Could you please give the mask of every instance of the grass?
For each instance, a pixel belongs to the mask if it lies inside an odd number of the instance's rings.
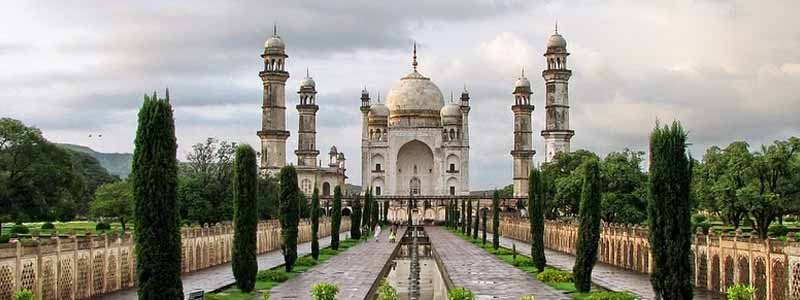
[[[529,274],[535,281],[539,271],[536,267],[532,265],[532,261],[530,257],[517,253],[515,259],[512,250],[501,246],[498,250],[492,248],[491,238],[487,236],[487,241],[484,245],[480,239],[473,239],[457,230],[449,228],[450,232],[461,238],[494,255],[501,260]],[[547,285],[560,291],[563,291],[575,300],[585,300],[592,294],[606,292],[606,290],[597,286],[593,286],[591,292],[587,293],[578,293],[573,282],[543,282]]]
[[[111,224],[111,230],[101,231],[96,231],[95,228],[98,222],[88,221],[73,221],[69,222],[52,222],[55,227],[55,230],[40,229],[45,222],[37,222],[23,223],[29,230],[31,235],[51,236],[56,231],[60,234],[73,234],[82,235],[88,233],[96,234],[107,233],[122,233],[121,224],[117,222]],[[9,235],[14,223],[3,223],[0,235]],[[127,231],[130,232],[132,228],[132,223],[128,223],[126,226]]]
[[[242,300],[261,299],[261,295],[268,292],[273,288],[283,283],[266,279],[256,281],[254,292],[248,293],[243,292],[234,286],[225,289],[217,293],[206,294],[206,299],[213,300]],[[339,250],[334,250],[329,247],[320,249],[320,254],[316,264],[307,263],[301,264],[296,264],[292,271],[287,273],[288,281],[292,278],[296,277],[318,265],[330,259],[334,256],[349,249],[365,239],[359,240],[348,239],[340,241]],[[310,254],[298,258],[298,262],[303,261],[313,260]],[[282,263],[281,265],[268,269],[280,272],[283,272],[284,266]]]

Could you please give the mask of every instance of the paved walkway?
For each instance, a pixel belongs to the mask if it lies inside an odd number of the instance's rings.
[[[425,227],[427,233],[442,262],[455,286],[468,288],[475,293],[478,299],[518,299],[522,296],[529,295],[534,295],[537,300],[547,300],[570,299],[565,294],[548,286],[541,282],[536,280],[527,273],[497,258],[493,255],[478,247],[449,232],[443,227]]]
[[[283,299],[311,299],[310,291],[312,285],[323,282],[334,284],[340,289],[336,298],[340,300],[364,300],[369,290],[378,277],[383,267],[387,262],[398,244],[387,242],[389,230],[382,231],[378,243],[373,239],[355,246],[337,255],[304,273],[287,281],[272,289],[270,299],[274,300]],[[404,228],[399,228],[397,236],[403,236]]]
[[[649,275],[599,262],[595,266],[592,273],[592,282],[604,288],[615,291],[628,291],[638,295],[644,300],[650,300],[655,299],[655,295],[651,285]],[[575,257],[569,254],[545,249],[545,254],[547,261],[547,265],[560,269],[571,271],[574,265]],[[517,245],[516,249],[520,253],[524,255],[530,256],[531,252],[530,244],[522,241],[507,238],[500,236],[500,242],[501,246],[511,248],[513,243]],[[694,299],[703,300],[711,300],[724,299],[721,295],[715,294],[705,290],[695,288]],[[492,233],[487,234],[487,240],[491,240]]]
[[[191,291],[198,290],[203,290],[208,292],[236,283],[232,271],[231,263],[224,264],[188,273],[184,273],[182,277],[184,293],[186,297]],[[280,250],[273,251],[261,254],[257,256],[259,269],[269,269],[283,264],[284,260]],[[94,300],[134,300],[138,299],[136,287],[95,297]],[[308,242],[298,245],[298,256],[302,256],[311,253],[311,243]],[[319,239],[320,248],[327,247],[330,243],[330,237],[323,237]],[[349,230],[339,234],[342,240],[346,239],[349,234]]]

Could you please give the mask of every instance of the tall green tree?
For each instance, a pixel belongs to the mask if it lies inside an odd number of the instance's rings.
[[[373,198],[372,204],[371,206],[371,210],[372,218],[371,216],[372,222],[372,228],[379,224],[379,205],[376,199]]]
[[[626,149],[621,152],[612,152],[605,157],[601,166],[601,177],[603,190],[601,204],[601,214],[603,221],[610,223],[641,224],[646,220],[647,194],[646,186],[647,176],[641,168],[644,152]]]
[[[370,186],[365,193],[364,203],[363,208],[362,223],[361,225],[366,227],[367,231],[362,234],[369,235],[373,227],[371,225],[371,221],[372,213],[371,215],[372,199],[372,189]]]
[[[776,141],[770,145],[763,145],[760,152],[755,153],[750,173],[751,179],[748,184],[737,192],[738,196],[743,200],[754,220],[753,224],[761,239],[767,239],[769,226],[772,222],[786,214],[800,212],[800,139],[794,137],[786,141]]]
[[[237,147],[235,154],[233,180],[233,194],[234,202],[233,206],[234,240],[232,263],[232,269],[236,282],[237,287],[244,292],[251,292],[255,285],[258,266],[256,255],[257,249],[257,237],[258,215],[257,202],[258,174],[255,150],[246,144],[242,144]]]
[[[552,161],[543,164],[541,171],[543,179],[543,183],[545,198],[549,200],[545,203],[545,217],[549,219],[555,219],[561,217],[569,217],[576,216],[578,212],[582,181],[583,176],[580,172],[582,171],[581,164],[588,159],[598,159],[596,154],[586,150],[580,149],[573,152],[558,152]]]
[[[467,213],[466,220],[466,235],[471,237],[472,233],[472,203],[471,199],[467,199],[467,206],[466,215]]]
[[[693,178],[692,191],[695,197],[697,207],[710,213],[718,215],[725,223],[738,228],[742,220],[748,216],[748,204],[743,195],[736,192],[745,188],[750,181],[751,170],[755,159],[746,142],[738,141],[730,144],[724,149],[714,146],[707,149],[702,162],[693,169]]]
[[[388,222],[388,215],[390,203],[390,200],[385,200],[383,207],[383,213],[382,211],[383,216],[382,217],[384,224],[387,224]]]
[[[289,273],[292,269],[297,259],[297,246],[299,219],[299,203],[300,191],[298,186],[296,169],[290,165],[282,168],[279,175],[281,188],[280,189],[280,221],[282,229],[282,251],[285,263],[285,270]]]
[[[232,219],[233,213],[233,197],[232,184],[234,154],[237,144],[224,141],[220,141],[214,138],[208,138],[205,142],[192,145],[192,150],[187,156],[187,162],[180,164],[179,177],[189,177],[181,180],[195,180],[195,186],[200,189],[192,194],[200,197],[191,200],[198,201],[193,203],[182,203],[181,213],[194,211],[194,215],[182,215],[183,218],[193,222],[201,223],[216,223]],[[191,217],[199,218],[203,219],[195,219]]]
[[[98,217],[115,219],[121,223],[123,232],[127,230],[126,224],[130,221],[133,216],[134,204],[134,200],[132,188],[130,182],[120,181],[119,182],[107,183],[97,188],[94,199],[90,205],[90,211],[93,216]]]
[[[136,134],[132,166],[131,180],[135,202],[134,217],[135,230],[138,295],[139,300],[183,300],[183,291],[181,277],[181,245],[180,222],[177,199],[177,161],[176,156],[177,146],[172,108],[169,102],[169,93],[165,99],[158,99],[155,92],[152,97],[146,96],[138,115],[138,126]]]
[[[496,251],[500,246],[499,236],[500,238],[500,199],[499,192],[495,191],[493,196],[492,203],[493,221],[492,225],[493,233],[493,247]]]
[[[467,226],[467,221],[466,223],[467,218],[466,207],[466,200],[462,198],[461,203],[461,217],[460,224],[462,233],[466,234],[467,230],[466,228]]]
[[[331,220],[331,240],[330,247],[334,250],[338,250],[339,246],[339,233],[341,230],[341,219],[342,207],[341,198],[342,196],[341,191],[341,187],[337,185],[334,189],[333,204],[333,210]]]
[[[480,220],[480,200],[478,200],[476,204],[475,211],[475,219],[472,234],[473,239],[478,239],[478,235]]]
[[[319,238],[318,234],[319,228],[319,221],[321,210],[320,205],[319,194],[319,190],[315,187],[312,194],[311,209],[312,231],[311,252],[313,259],[318,260],[319,256]]]
[[[671,126],[661,126],[657,124],[650,136],[649,198],[648,209],[649,240],[653,257],[654,270],[650,277],[657,299],[672,299],[679,300],[692,299],[693,291],[691,283],[693,274],[691,266],[691,216],[690,189],[692,170],[692,163],[686,153],[687,133],[676,120]]]
[[[487,215],[488,209],[485,209],[485,208],[481,210],[482,222],[482,244],[484,244],[485,246],[487,239]]]
[[[591,287],[591,274],[594,266],[597,260],[597,252],[600,235],[601,215],[600,217],[601,195],[601,183],[599,162],[593,159],[585,162],[583,166],[584,170],[583,172],[584,176],[579,213],[579,221],[578,238],[576,248],[576,260],[573,269],[576,290],[580,292],[589,292]]]
[[[530,171],[529,178],[528,211],[532,241],[531,239],[531,254],[534,265],[539,271],[543,271],[546,265],[546,260],[544,250],[544,195],[542,175],[539,169],[535,168]]]
[[[279,216],[279,204],[280,186],[277,179],[273,176],[268,174],[265,176],[259,176],[258,201],[259,219],[277,219]]]
[[[361,226],[362,212],[361,201],[359,195],[355,195],[352,201],[351,205],[353,210],[350,216],[351,223],[350,234],[351,238],[357,240],[361,238]]]

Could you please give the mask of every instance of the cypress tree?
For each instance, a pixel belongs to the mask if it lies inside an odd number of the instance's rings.
[[[493,196],[492,202],[493,220],[492,226],[493,230],[493,249],[497,250],[500,246],[499,238],[500,236],[499,230],[500,220],[500,199],[499,192],[495,189]]]
[[[159,100],[155,93],[150,97],[146,96],[138,115],[138,126],[136,134],[131,176],[135,206],[134,220],[135,230],[138,295],[139,300],[183,300],[183,291],[181,277],[181,245],[180,222],[177,201],[177,166],[176,153],[177,147],[172,107],[169,102],[169,95],[167,91],[167,98]]]
[[[460,225],[462,233],[466,234],[466,201],[463,199],[462,198],[461,205],[461,216]]]
[[[377,202],[374,198],[372,204],[371,210],[372,208],[372,218],[371,218],[373,222],[372,224],[372,228],[379,224],[379,207]]]
[[[297,176],[296,169],[290,165],[282,168],[280,172],[280,185],[281,185],[279,202],[280,210],[280,221],[282,229],[282,248],[285,264],[285,268],[287,272],[291,271],[297,258],[297,243],[299,220],[299,203],[300,191],[297,182]]]
[[[248,293],[254,289],[258,267],[256,258],[257,228],[258,219],[257,198],[257,183],[258,177],[256,157],[255,151],[248,144],[242,144],[237,147],[235,154],[233,179],[234,215],[234,242],[232,262],[232,268],[238,289]]]
[[[651,276],[651,283],[658,299],[674,299],[678,300],[693,299],[692,281],[691,254],[690,188],[692,169],[691,159],[685,152],[687,144],[687,134],[677,121],[670,126],[661,127],[657,124],[650,137],[650,149],[648,215],[649,239],[652,249],[654,270]]]
[[[413,222],[412,215],[412,201],[416,202],[414,201],[416,200],[410,200],[408,201],[407,214],[407,222],[409,226],[411,226]]]
[[[385,200],[383,208],[383,222],[386,224],[388,224],[388,215],[390,203],[390,200]]]
[[[478,201],[476,204],[475,213],[475,217],[473,231],[472,233],[473,239],[478,239],[478,235],[480,220],[479,209],[480,203],[478,199]]]
[[[601,199],[599,163],[596,159],[590,159],[583,164],[583,170],[584,174],[579,211],[579,221],[578,238],[576,246],[576,260],[573,269],[576,288],[578,292],[589,292],[591,285],[591,276],[592,270],[597,260],[597,255],[598,243],[600,236],[600,213],[601,209],[600,204]]]
[[[357,195],[353,198],[352,205],[353,211],[350,216],[351,224],[350,234],[351,238],[357,240],[361,238],[361,230],[360,226],[362,214],[361,201],[359,195]]]
[[[481,212],[482,218],[482,244],[486,245],[487,235],[487,209],[483,209]]]
[[[532,239],[531,244],[531,254],[534,265],[539,272],[543,271],[546,265],[546,260],[544,250],[544,217],[543,212],[544,198],[542,174],[539,170],[535,168],[531,170],[529,177],[529,189],[528,202],[530,229]]]
[[[315,186],[312,196],[311,208],[312,230],[311,253],[314,260],[318,260],[319,256],[319,238],[318,234],[319,228],[320,208],[319,191]]]
[[[339,246],[339,236],[341,224],[341,213],[342,209],[341,196],[341,187],[337,185],[334,189],[333,204],[333,209],[331,221],[331,240],[330,247],[334,250],[338,250]]]
[[[370,186],[366,191],[364,200],[362,220],[363,219],[362,225],[366,227],[366,232],[363,234],[369,236],[372,229],[371,222],[371,217],[372,195],[372,190]]]

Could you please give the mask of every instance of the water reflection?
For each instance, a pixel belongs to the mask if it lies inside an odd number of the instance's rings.
[[[432,256],[430,245],[417,245],[420,271],[419,282],[419,300],[447,300],[447,293],[444,281],[436,263]],[[411,260],[409,256],[413,246],[411,245],[402,245],[397,257],[393,260],[391,269],[386,279],[398,292],[399,300],[410,300],[409,293],[409,284]]]

